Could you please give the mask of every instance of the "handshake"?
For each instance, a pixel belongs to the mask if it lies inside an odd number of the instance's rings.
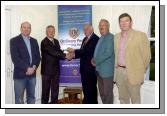
[[[67,53],[65,58],[70,61],[71,60],[74,58],[75,54],[75,50],[72,48],[68,47],[67,49],[68,53]]]

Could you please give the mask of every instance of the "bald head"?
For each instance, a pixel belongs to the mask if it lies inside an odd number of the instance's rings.
[[[90,36],[93,32],[93,28],[91,24],[85,24],[84,27],[84,32],[85,36],[88,36],[86,37]]]
[[[26,22],[21,23],[21,29],[20,27],[21,33],[25,36],[29,36],[31,32],[31,24],[30,23],[26,21]]]

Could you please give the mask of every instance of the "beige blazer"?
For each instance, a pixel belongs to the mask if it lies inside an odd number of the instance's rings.
[[[127,75],[129,81],[132,85],[141,84],[144,80],[144,74],[146,70],[146,69],[149,64],[151,57],[150,47],[150,43],[145,33],[131,29],[129,33],[129,34],[126,46],[125,47],[125,54],[124,58],[126,67]],[[115,54],[115,68],[117,67],[118,53],[120,42],[121,37],[121,33],[117,33],[114,38]],[[117,78],[117,74],[115,74],[115,82]]]

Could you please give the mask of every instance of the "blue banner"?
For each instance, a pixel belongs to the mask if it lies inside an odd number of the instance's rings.
[[[92,6],[90,5],[59,5],[58,8],[58,35],[61,48],[61,49],[65,50],[69,47],[71,47],[75,49],[80,49],[81,44],[83,39],[85,36],[83,30],[83,25],[87,23],[92,23]],[[74,59],[71,61],[64,60],[60,61],[60,83],[81,83],[81,79],[79,71],[80,65],[80,60],[78,59]]]

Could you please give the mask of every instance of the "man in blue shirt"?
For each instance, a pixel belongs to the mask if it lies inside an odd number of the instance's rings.
[[[35,93],[36,77],[35,79],[36,74],[36,70],[40,62],[40,58],[39,47],[36,39],[30,37],[31,28],[31,24],[28,22],[23,22],[21,25],[21,34],[15,37],[10,40],[10,46],[11,56],[14,66],[14,72],[13,76],[14,80],[15,101],[16,104],[23,104],[24,102],[24,92],[26,89],[27,100],[27,104],[34,104],[35,102]]]
[[[98,81],[98,85],[100,94],[103,104],[112,104],[113,102],[113,86],[114,68],[114,49],[114,45],[113,34],[110,33],[109,30],[110,25],[108,21],[105,19],[101,19],[99,24],[99,28],[101,36],[99,40],[95,49],[94,56],[92,60],[92,63],[95,67],[96,65],[96,72]]]

